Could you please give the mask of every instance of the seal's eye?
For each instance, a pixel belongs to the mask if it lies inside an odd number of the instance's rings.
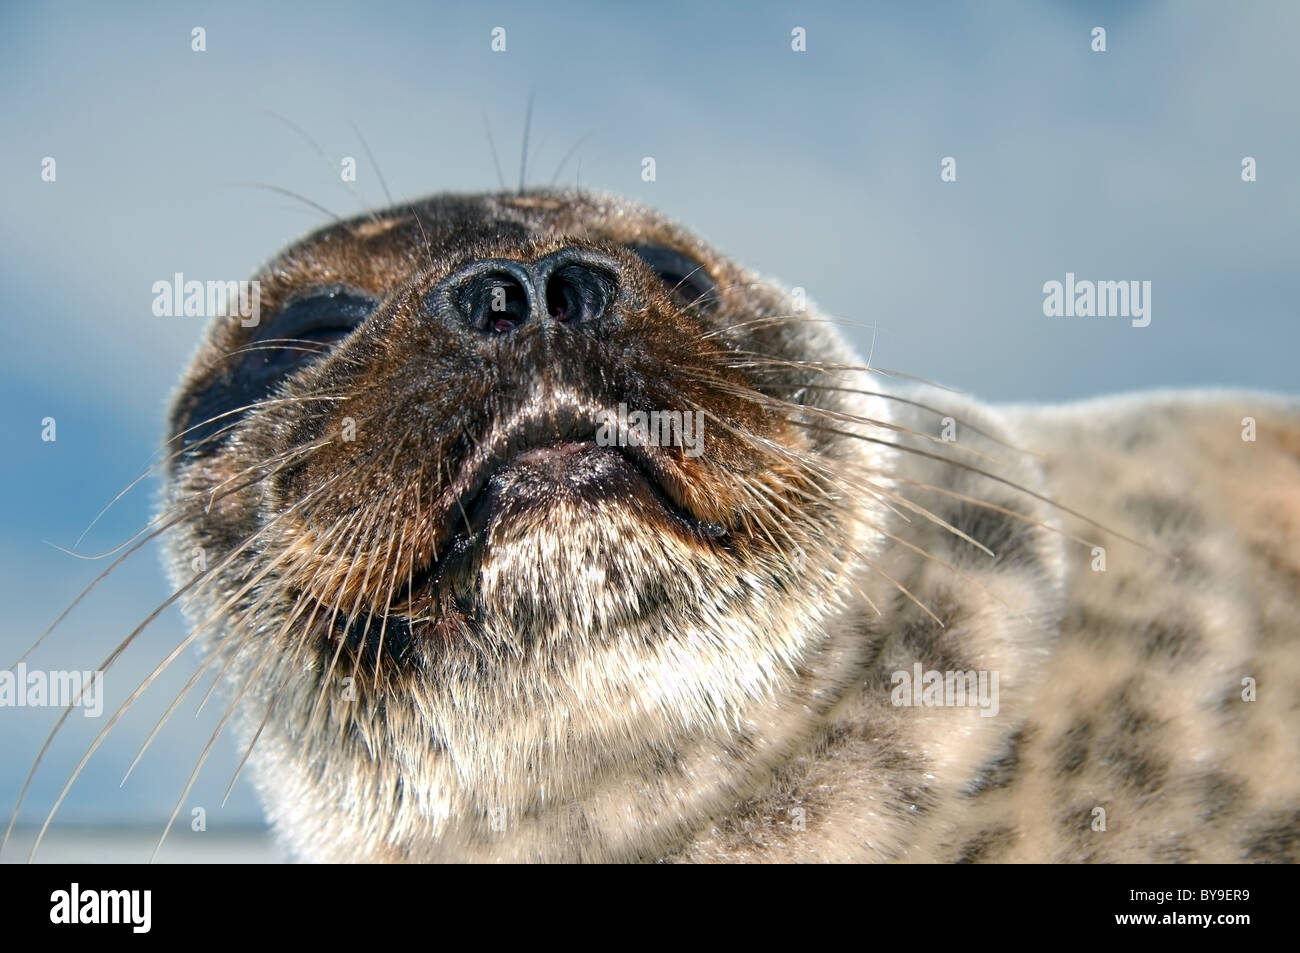
[[[718,291],[715,283],[702,264],[675,250],[665,246],[650,244],[633,244],[626,247],[650,266],[665,284],[675,299],[683,305],[712,310],[718,303]]]
[[[348,288],[332,287],[312,290],[294,297],[262,328],[250,344],[250,370],[259,375],[282,375],[320,356],[349,334],[376,309],[377,302],[369,296]]]

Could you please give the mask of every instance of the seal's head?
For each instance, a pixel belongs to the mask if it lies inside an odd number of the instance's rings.
[[[294,245],[259,273],[260,320],[217,319],[185,379],[170,420],[178,452],[168,483],[168,507],[181,520],[170,558],[204,645],[223,664],[264,800],[286,841],[298,855],[327,859],[544,858],[643,857],[668,849],[683,832],[742,794],[804,737],[866,650],[843,635],[858,615],[858,582],[886,496],[882,443],[852,438],[889,412],[836,372],[854,359],[835,333],[777,287],[742,269],[659,215],[619,200],[569,191],[441,197],[331,226]]]

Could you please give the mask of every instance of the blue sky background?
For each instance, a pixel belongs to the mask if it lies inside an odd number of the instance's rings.
[[[354,127],[363,134],[396,197],[497,187],[483,120],[490,122],[508,182],[517,180],[520,132],[530,91],[536,98],[528,182],[548,183],[564,153],[586,135],[561,180],[629,194],[682,219],[731,255],[808,292],[829,313],[879,329],[874,361],[1000,401],[1059,400],[1144,387],[1222,385],[1298,391],[1299,305],[1300,5],[1292,3],[1082,3],[608,4],[220,3],[5,5],[0,11],[0,274],[6,318],[0,346],[0,597],[6,607],[0,666],[8,666],[104,564],[62,555],[102,505],[139,473],[156,447],[170,390],[202,333],[198,319],[153,317],[151,285],[179,271],[197,279],[237,279],[325,217],[293,201],[239,182],[289,187],[343,215],[361,210],[337,176],[341,156],[358,157],[360,193],[375,205],[383,195]],[[188,702],[123,789],[116,783],[157,717],[198,663],[187,654],[111,735],[60,812],[64,823],[162,823],[172,806],[222,707],[195,718]],[[44,668],[89,668],[168,594],[155,551],[143,551],[89,598],[35,659]],[[1151,280],[1153,323],[1140,330],[1121,320],[1043,318],[1041,286],[1070,270],[1082,278]],[[0,805],[7,810],[55,712],[0,709]],[[256,801],[242,786],[224,812],[216,806],[239,754],[223,739],[186,804],[208,807],[210,831],[258,819]],[[184,633],[176,611],[167,612],[108,677],[109,704],[119,702]],[[101,722],[76,716],[38,777],[23,819],[39,820]],[[111,547],[146,523],[158,487],[151,480],[126,497],[84,542],[86,553]],[[957,157],[958,182],[939,182],[939,160]],[[326,159],[271,112],[290,118],[324,149]],[[808,52],[790,52],[790,29],[807,28]],[[1089,31],[1106,27],[1109,52],[1091,52]],[[489,51],[492,27],[507,28],[507,53]],[[40,159],[57,158],[58,182],[41,182]],[[190,51],[191,27],[207,29],[207,53]],[[1255,156],[1260,180],[1242,183],[1240,161]],[[39,440],[44,416],[58,419],[57,443]],[[657,182],[640,181],[644,155],[657,158]],[[870,331],[848,329],[865,350]]]

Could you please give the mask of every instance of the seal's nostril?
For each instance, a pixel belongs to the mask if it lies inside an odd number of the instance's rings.
[[[581,308],[581,302],[580,297],[571,283],[555,275],[547,285],[546,292],[548,314],[557,321],[564,322],[575,316]]]
[[[604,315],[614,297],[614,283],[612,277],[600,269],[574,263],[561,266],[551,273],[547,279],[545,291],[548,314],[557,321],[575,323],[593,320]]]
[[[473,278],[458,290],[456,303],[458,309],[471,328],[489,334],[500,334],[509,332],[524,322],[530,312],[530,304],[527,292],[515,276],[506,272],[489,272]]]

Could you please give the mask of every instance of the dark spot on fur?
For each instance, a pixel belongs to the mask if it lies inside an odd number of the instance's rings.
[[[1145,625],[1141,632],[1140,639],[1143,652],[1148,658],[1163,658],[1173,660],[1185,660],[1198,657],[1202,654],[1202,635],[1196,628],[1184,620],[1155,619]]]
[[[1089,643],[1100,645],[1127,645],[1142,653],[1145,658],[1184,661],[1194,660],[1203,654],[1203,636],[1199,629],[1185,618],[1176,615],[1176,610],[1150,608],[1148,617],[1132,619],[1075,605],[1070,608],[1063,622],[1064,632],[1077,635]]]
[[[1266,582],[1270,592],[1300,594],[1300,561],[1292,549],[1284,549],[1277,539],[1248,538],[1247,543],[1249,554],[1264,564],[1264,569],[1257,572],[1261,582]],[[1284,537],[1285,545],[1289,545],[1291,539]],[[1283,635],[1288,638],[1291,632],[1287,631]]]
[[[1057,757],[1058,772],[1065,774],[1072,774],[1079,770],[1087,760],[1094,727],[1089,719],[1084,718],[1078,721],[1066,732],[1061,741]]]
[[[1196,860],[1196,851],[1187,845],[1184,835],[1175,835],[1154,845],[1152,852],[1153,858],[1158,863],[1190,863]]]
[[[1215,771],[1208,773],[1197,780],[1202,808],[1198,815],[1201,820],[1208,822],[1237,813],[1246,794],[1245,784],[1224,773]]]
[[[684,772],[682,764],[676,751],[669,749],[656,748],[650,759],[653,776],[662,779],[677,778],[682,776]],[[734,757],[732,751],[728,750],[728,755]]]
[[[1108,613],[1099,612],[1081,604],[1075,604],[1070,606],[1062,622],[1063,633],[1078,635],[1088,642],[1103,643],[1110,641],[1129,624],[1119,617]]]
[[[1149,446],[1157,441],[1158,431],[1145,422],[1135,426],[1133,430],[1125,436],[1122,445],[1125,450],[1130,451],[1140,448]]]
[[[1204,528],[1205,520],[1202,511],[1190,503],[1175,497],[1152,494],[1147,494],[1132,497],[1125,501],[1125,510],[1136,520],[1158,535],[1173,530],[1187,533],[1198,533]]]
[[[1259,691],[1259,666],[1257,660],[1252,657],[1242,661],[1236,672],[1226,675],[1216,707],[1219,714],[1223,716],[1228,724],[1238,722],[1251,711],[1251,703],[1244,701],[1242,694],[1245,690],[1242,680],[1248,677],[1255,679],[1255,690]]]
[[[1035,535],[1031,525],[1006,514],[971,503],[960,503],[941,515],[949,524],[989,548],[997,556],[994,565],[1000,568],[1012,566],[1039,568],[1041,562]],[[974,550],[962,541],[956,540],[963,561],[987,567],[989,563],[987,555]]]
[[[1103,807],[1106,811],[1107,823],[1111,820],[1109,806],[1085,802],[1068,805],[1057,817],[1057,828],[1067,840],[1073,843],[1082,843],[1089,837],[1105,835],[1093,830],[1094,816],[1093,812],[1098,807]]]
[[[940,626],[928,615],[918,609],[909,615],[900,632],[900,644],[913,659],[922,663],[926,670],[964,672],[973,668],[966,659],[962,650],[965,640],[955,634],[954,630],[962,620],[961,603],[945,594],[922,599],[944,624]],[[920,686],[913,686],[914,691],[920,690]]]
[[[1243,859],[1259,863],[1300,863],[1300,809],[1291,813],[1274,815],[1274,819],[1250,832],[1242,842]]]
[[[1141,793],[1150,793],[1162,786],[1168,776],[1169,766],[1167,759],[1156,753],[1152,742],[1161,729],[1162,723],[1136,703],[1139,692],[1132,681],[1111,696],[1105,705],[1111,729],[1104,739],[1099,739],[1097,749],[1098,759],[1109,767],[1114,778]]]
[[[1007,737],[1001,750],[981,767],[975,777],[968,783],[963,792],[968,796],[975,797],[989,791],[1001,789],[1009,786],[1016,780],[1021,763],[1022,753],[1027,737],[1027,729],[1022,728]]]
[[[962,845],[955,863],[965,864],[995,861],[1013,845],[1017,838],[1016,832],[1010,827],[1000,826],[981,831]]]

